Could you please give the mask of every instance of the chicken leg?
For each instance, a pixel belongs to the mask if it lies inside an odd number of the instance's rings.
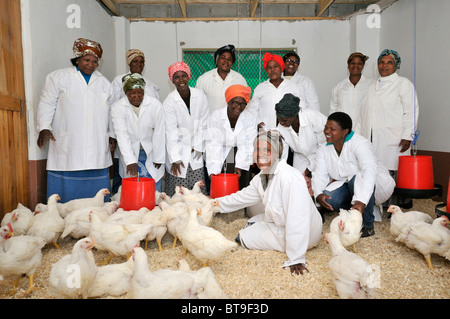
[[[161,240],[157,239],[156,239],[159,249],[159,251],[162,251],[163,249],[161,244]]]
[[[173,243],[172,248],[176,247],[176,245],[178,237],[176,236],[174,236],[174,240]]]
[[[41,289],[39,288],[34,286],[34,274],[33,274],[29,276],[29,286],[27,290],[24,294],[25,295],[27,295],[31,293],[33,291]]]
[[[57,241],[53,242],[53,244],[57,249],[61,249],[61,248],[57,242],[55,242]]]
[[[108,256],[103,262],[98,265],[100,266],[104,266],[108,264],[115,255],[114,254],[110,252]]]
[[[23,275],[19,275],[15,281],[14,280],[13,285],[10,290],[9,295],[10,296],[14,296],[16,293],[16,289],[22,276]]]
[[[433,265],[432,264],[430,256],[426,256],[424,255],[426,261],[429,269],[434,269]]]

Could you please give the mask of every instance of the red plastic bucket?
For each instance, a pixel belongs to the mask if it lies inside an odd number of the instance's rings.
[[[122,187],[119,207],[125,210],[138,210],[143,207],[145,207],[151,210],[155,207],[155,183],[154,179],[150,178],[123,178],[122,181]]]
[[[212,175],[211,178],[210,196],[213,198],[218,198],[224,196],[229,195],[238,191],[239,189],[239,176],[236,174],[232,174],[226,173],[228,174],[222,174]]]
[[[414,189],[419,190],[434,189],[434,180],[432,158],[431,156],[419,156],[399,156],[399,161],[396,187],[406,189]]]

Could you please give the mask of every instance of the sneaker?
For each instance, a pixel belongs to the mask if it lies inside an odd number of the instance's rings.
[[[369,237],[375,235],[375,232],[373,227],[367,227],[363,226],[362,231],[361,238]]]

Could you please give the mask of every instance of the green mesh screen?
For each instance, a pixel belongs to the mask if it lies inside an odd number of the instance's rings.
[[[236,50],[236,60],[233,65],[232,69],[242,74],[247,81],[248,85],[252,88],[252,92],[257,85],[267,79],[267,74],[263,68],[263,63],[262,59],[266,51],[272,54],[277,54],[281,56],[288,52],[293,51],[293,49],[278,49],[272,50],[248,49],[246,50]],[[189,83],[190,86],[195,86],[198,77],[207,71],[216,68],[213,58],[214,53],[217,49],[205,49],[203,50],[183,50],[183,61],[187,63],[191,70],[191,79]]]

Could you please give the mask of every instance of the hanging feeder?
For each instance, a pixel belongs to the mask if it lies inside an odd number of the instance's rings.
[[[434,183],[432,156],[424,156],[412,155],[410,156],[399,156],[399,160],[396,186],[395,191],[397,194],[412,198],[427,198],[439,196],[442,194],[442,186]]]
[[[224,196],[229,195],[238,191],[239,189],[239,176],[236,174],[227,173],[229,174],[219,174],[211,176],[211,183],[210,196],[213,198],[218,198]]]
[[[155,207],[155,183],[154,179],[150,178],[144,178],[135,177],[131,178],[126,178],[122,179],[122,187],[121,194],[120,203],[119,207],[126,211],[131,210],[138,210],[143,207],[145,207],[151,210]]]

